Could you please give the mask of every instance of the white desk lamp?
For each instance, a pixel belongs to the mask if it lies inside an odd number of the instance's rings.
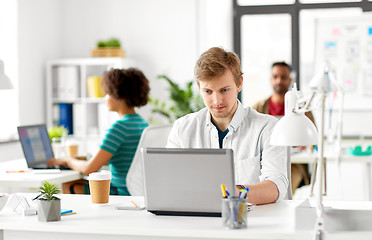
[[[0,62],[0,89],[12,89],[13,87],[9,79],[5,74],[4,69],[4,63],[1,59]]]
[[[340,88],[327,64],[322,73],[316,75],[311,81],[310,86],[313,93],[309,99],[304,99],[301,92],[297,91],[295,83],[292,91],[287,92],[285,96],[285,116],[281,118],[274,128],[271,137],[271,144],[283,146],[301,146],[318,145],[318,150],[316,178],[317,189],[315,193],[316,203],[315,209],[310,207],[310,203],[308,199],[297,207],[296,212],[296,228],[299,230],[309,230],[314,229],[314,239],[324,239],[325,231],[372,231],[372,214],[372,210],[346,210],[327,208],[323,208],[323,187],[324,155],[324,116],[326,93],[339,90]],[[319,124],[319,135],[314,125],[303,113],[310,111],[310,105],[315,95],[319,95],[320,99],[320,108],[321,112]]]

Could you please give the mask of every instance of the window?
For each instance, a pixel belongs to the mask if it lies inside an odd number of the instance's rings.
[[[314,63],[315,55],[314,57],[315,49],[315,22],[316,18],[323,17],[351,16],[356,16],[362,14],[362,8],[340,8],[338,9],[318,9],[302,10],[300,13],[300,64],[301,74],[300,78],[301,80],[300,84],[302,87],[304,89],[311,78],[313,77],[315,64]]]
[[[309,41],[314,41],[313,23],[315,16],[331,16],[337,14],[346,14],[344,15],[357,14],[363,12],[372,11],[372,0],[368,1],[352,0],[301,0],[297,1],[285,0],[274,1],[267,0],[263,1],[249,0],[234,0],[233,8],[234,12],[234,50],[246,63],[247,54],[245,45],[246,37],[243,36],[246,30],[245,17],[247,16],[289,14],[291,24],[288,23],[291,34],[291,57],[290,62],[296,75],[296,82],[301,88],[301,78],[309,75],[308,67],[311,66],[313,59],[313,42],[308,46]],[[262,43],[259,47],[262,52],[271,47],[263,44],[267,44],[263,38]],[[262,68],[260,71],[266,70],[268,68]],[[243,96],[246,89],[243,88]],[[266,26],[263,28],[270,28],[270,26]],[[269,44],[275,44],[274,41]],[[247,67],[243,65],[243,68]]]
[[[17,74],[17,5],[17,1],[0,1],[0,35],[5,37],[0,37],[0,58],[4,63],[4,69],[5,73],[10,79],[15,89],[7,90],[0,90],[0,110],[1,114],[0,123],[0,142],[2,142],[17,139],[16,129],[18,122],[18,109]]]
[[[242,65],[242,70],[244,74],[244,90],[242,93],[242,103],[246,106],[250,106],[259,100],[264,96],[268,96],[271,94],[269,81],[271,72],[271,64],[275,61],[282,61],[291,62],[291,16],[288,14],[263,14],[261,15],[246,15],[242,17],[242,39],[241,37],[242,47],[241,57]]]
[[[245,6],[262,5],[271,5],[276,4],[274,5],[283,4],[292,4],[296,1],[294,0],[238,0],[238,4],[241,6]]]

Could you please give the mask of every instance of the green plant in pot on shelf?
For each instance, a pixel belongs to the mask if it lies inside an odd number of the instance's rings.
[[[162,79],[166,81],[169,85],[168,89],[170,101],[165,102],[154,98],[150,98],[149,102],[152,106],[152,113],[157,113],[161,115],[167,119],[169,123],[173,123],[177,119],[187,114],[191,113],[196,112],[204,107],[203,100],[199,94],[195,94],[192,88],[194,81],[190,81],[186,83],[186,88],[181,88],[178,84],[171,80],[168,76],[164,75],[159,75],[157,79]],[[151,118],[149,122],[153,121]]]
[[[121,47],[121,43],[119,39],[115,38],[111,38],[106,41],[98,41],[97,44],[97,48],[106,48],[104,47],[113,48],[119,48]]]
[[[39,221],[49,222],[50,221],[59,221],[61,218],[61,201],[58,197],[54,196],[59,193],[60,193],[60,189],[56,185],[56,184],[45,181],[40,188],[40,193],[37,198],[38,217]]]

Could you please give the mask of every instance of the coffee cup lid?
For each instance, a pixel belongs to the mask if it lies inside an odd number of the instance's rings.
[[[111,179],[111,172],[106,170],[102,170],[104,171],[90,173],[88,177],[88,180],[107,180]]]

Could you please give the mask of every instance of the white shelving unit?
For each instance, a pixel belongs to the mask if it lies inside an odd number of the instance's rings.
[[[108,111],[105,102],[105,98],[96,98],[88,96],[87,85],[87,78],[91,76],[102,76],[104,72],[112,68],[123,68],[136,67],[134,60],[123,58],[78,58],[74,59],[60,59],[47,62],[46,69],[46,106],[47,128],[59,124],[59,105],[62,103],[72,104],[73,132],[72,137],[80,142],[81,149],[79,151],[80,154],[92,153],[91,149],[97,147],[102,137],[109,126],[118,118],[116,114]]]

